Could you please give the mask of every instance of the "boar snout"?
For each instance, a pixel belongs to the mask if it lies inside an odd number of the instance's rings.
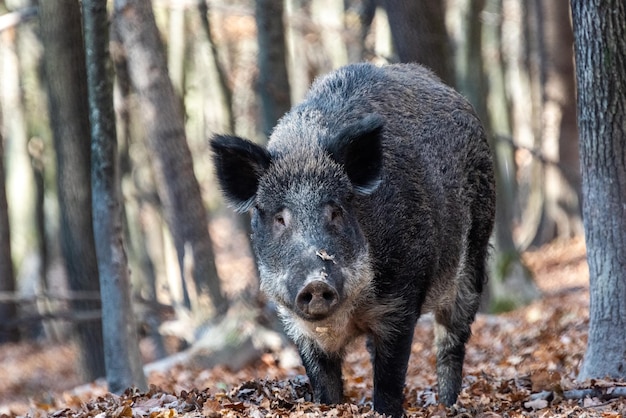
[[[306,318],[315,319],[322,319],[330,314],[339,301],[339,296],[337,290],[325,281],[318,280],[314,280],[301,289],[296,298],[296,307],[302,312]]]

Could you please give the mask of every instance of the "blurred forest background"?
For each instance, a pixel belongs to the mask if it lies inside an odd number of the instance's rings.
[[[492,141],[498,176],[498,211],[487,310],[509,310],[540,295],[519,255],[524,249],[582,234],[572,30],[568,0],[424,0],[406,3],[392,0],[186,0],[122,1],[110,1],[110,49],[115,75],[115,104],[122,199],[123,235],[132,285],[133,314],[127,319],[141,334],[153,339],[157,358],[194,343],[205,330],[233,306],[256,317],[263,306],[246,237],[246,219],[236,217],[224,204],[214,180],[207,141],[214,133],[232,133],[264,143],[278,118],[303,96],[314,78],[344,64],[366,60],[378,63],[416,61],[431,67],[441,78],[467,96],[483,120]],[[91,206],[89,114],[80,3],[76,0],[0,0],[0,175],[0,342],[78,338],[85,380],[103,376],[100,295]],[[227,264],[215,256],[214,248],[228,249],[237,259]]]

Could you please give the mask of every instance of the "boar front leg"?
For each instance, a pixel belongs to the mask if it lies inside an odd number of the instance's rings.
[[[325,404],[338,404],[343,402],[342,361],[341,355],[327,354],[312,342],[307,341],[298,343],[298,348],[308,377],[312,387],[315,402]]]
[[[404,319],[402,326],[395,332],[383,339],[372,337],[368,340],[368,348],[372,357],[374,373],[374,390],[373,394],[374,408],[377,412],[395,417],[400,417],[404,414],[403,403],[404,398],[403,392],[413,337],[414,328],[416,320],[412,319]]]

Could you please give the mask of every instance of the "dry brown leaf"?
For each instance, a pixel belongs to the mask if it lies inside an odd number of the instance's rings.
[[[551,370],[539,370],[532,373],[530,377],[532,384],[532,392],[540,392],[545,390],[550,391],[562,391],[561,386],[561,376],[559,372]]]

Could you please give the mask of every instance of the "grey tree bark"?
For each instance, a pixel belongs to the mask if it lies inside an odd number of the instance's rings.
[[[138,118],[138,111],[132,99],[131,88],[126,59],[120,40],[116,38],[116,33],[112,31],[110,42],[111,57],[114,65],[116,80],[114,94],[114,102],[117,119],[117,124],[122,192],[127,197],[125,201],[123,215],[124,228],[127,239],[129,269],[133,272],[132,279],[132,295],[135,302],[140,299],[140,309],[135,305],[135,314],[139,310],[142,314],[137,316],[148,337],[152,338],[156,358],[166,357],[167,353],[163,338],[159,331],[161,316],[150,311],[151,307],[158,306],[157,293],[157,265],[163,262],[163,247],[161,238],[160,218],[157,227],[147,226],[155,217],[155,212],[151,209],[159,207],[157,194],[152,181],[150,162],[145,158],[144,143],[133,140],[133,126]],[[132,146],[134,152],[129,152]]]
[[[44,66],[46,74],[51,122],[57,165],[57,188],[60,217],[61,246],[68,276],[69,287],[73,291],[86,291],[91,292],[99,290],[98,269],[92,223],[90,169],[90,130],[87,91],[87,81],[81,24],[80,4],[75,0],[42,0],[39,4],[40,27],[44,46]],[[101,320],[86,321],[76,324],[76,335],[80,350],[80,370],[85,380],[92,380],[105,375],[105,369]],[[100,301],[87,301],[73,300],[72,307],[75,311],[98,310],[102,307]]]
[[[121,196],[119,188],[119,171],[115,117],[113,106],[112,69],[108,50],[109,32],[106,3],[98,0],[83,0],[83,27],[85,42],[90,120],[91,126],[92,188],[93,222],[103,307],[102,312],[106,374],[110,392],[118,393],[133,385],[146,391],[147,385],[143,371],[136,332],[136,327],[131,306],[129,272],[122,228]]]
[[[453,79],[450,69],[447,33],[445,23],[445,2],[438,0],[379,0],[387,12],[395,50],[401,62],[415,62],[425,65],[430,68],[444,81],[452,85]]]
[[[588,346],[578,379],[610,377],[626,379],[626,231],[626,86],[626,5],[623,0],[572,0],[571,5],[574,31],[581,163],[582,172],[583,214],[590,278],[590,317]]]
[[[4,140],[0,131],[0,292],[4,292],[11,293],[15,291],[15,279],[11,254],[10,235],[10,229],[5,186],[4,163]],[[14,302],[0,302],[0,318],[7,320],[11,320],[16,318],[16,306]],[[0,328],[0,343],[11,342],[15,342],[19,340],[19,333],[17,328]],[[2,126],[2,114],[0,111],[0,126]]]
[[[255,14],[257,26],[259,76],[258,81],[258,89],[261,101],[262,127],[264,133],[267,138],[281,116],[286,113],[291,107],[289,82],[286,63],[286,55],[285,32],[283,22],[284,11],[283,0],[256,0]]]
[[[117,31],[127,55],[130,78],[137,95],[144,119],[144,123],[154,166],[157,186],[169,227],[172,233],[183,280],[184,280],[184,258],[191,256],[193,261],[193,280],[198,293],[208,293],[216,313],[226,310],[227,301],[223,294],[215,265],[211,239],[209,234],[206,211],[203,204],[199,185],[193,170],[192,156],[186,140],[183,110],[175,92],[169,76],[162,41],[159,36],[151,4],[148,0],[115,0],[114,5],[113,30]]]

